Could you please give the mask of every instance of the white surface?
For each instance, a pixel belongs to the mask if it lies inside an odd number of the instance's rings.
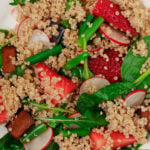
[[[1,124],[0,127],[0,139],[2,137],[8,132],[6,126],[5,128],[5,124]]]
[[[13,1],[11,0],[1,0],[0,7],[0,12],[1,10],[0,17],[0,28],[9,29],[14,28],[14,27],[16,24],[16,22],[14,18],[11,14],[11,12],[13,8],[13,7],[9,5],[9,2]],[[5,127],[4,129],[4,126],[1,125],[0,128],[0,137],[4,135],[6,132],[7,131]],[[150,141],[149,143],[142,146],[140,150],[150,150]],[[144,4],[146,7],[150,7],[150,0],[141,0]]]

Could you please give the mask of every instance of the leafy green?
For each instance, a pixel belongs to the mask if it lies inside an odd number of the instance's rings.
[[[74,129],[66,130],[62,130],[61,132],[63,135],[63,137],[68,137],[69,138],[72,134],[76,134],[80,137],[83,137],[89,135],[91,131],[90,129],[84,129],[78,128],[80,129]]]
[[[13,5],[19,5],[17,4],[21,5],[25,5],[25,1],[27,0],[12,0],[14,1],[8,4]]]
[[[49,145],[45,150],[59,150],[59,145],[52,140]]]
[[[83,74],[83,68],[80,66],[76,66],[78,67],[74,68],[71,70],[72,76],[78,77],[81,81],[84,81]]]
[[[91,120],[88,118],[68,118],[64,115],[60,114],[59,115],[53,114],[55,115],[51,118],[40,118],[42,117],[36,118],[36,120],[40,120],[49,122],[49,125],[54,128],[59,124],[61,123],[62,124],[67,125],[65,126],[70,127],[71,124],[74,124],[80,127],[80,128],[87,129],[94,128],[100,126],[104,126],[108,124],[106,120],[105,121],[105,117],[101,116],[102,117],[98,120]]]
[[[75,1],[79,1],[82,5],[84,3],[80,0],[67,0],[66,5],[66,10],[69,10],[71,8],[70,3]]]
[[[71,27],[70,23],[69,25],[69,20],[63,20],[60,22],[62,26],[63,25],[65,27],[70,29]]]
[[[150,36],[148,36],[143,38],[140,40],[145,40],[143,41],[147,44],[148,52],[148,57],[143,57],[138,55],[134,56],[132,51],[132,47],[128,52],[128,53],[125,58],[122,65],[121,70],[122,79],[126,81],[128,81],[132,82],[136,80],[140,75],[140,71],[142,66],[148,58],[150,55]]]
[[[27,105],[31,104],[32,105],[38,108],[35,113],[35,114],[42,110],[51,110],[55,112],[71,113],[74,113],[72,111],[64,109],[60,107],[50,107],[46,104],[45,103],[41,104],[39,104],[34,101],[23,100],[22,102]]]
[[[7,134],[3,137],[0,139],[0,150],[24,150],[22,143],[21,144],[20,140],[16,139],[13,138],[9,132],[8,134]]]
[[[5,33],[5,35],[8,35],[9,31],[4,29],[0,29],[0,32]]]
[[[139,148],[143,145],[139,144],[136,146],[132,145],[132,147],[125,147],[118,149],[121,150],[139,150]]]
[[[62,68],[61,68],[58,73],[59,74],[70,79],[71,79],[71,77],[65,73],[64,69]]]
[[[8,4],[12,5],[25,5],[26,0],[13,0],[14,1]],[[40,0],[29,0],[29,2],[34,3]]]
[[[77,104],[76,108],[79,113],[83,114],[87,111],[85,110],[90,110],[96,107],[98,104],[99,103],[106,101],[112,100],[117,97],[128,92],[129,91],[133,88],[134,88],[135,85],[133,83],[124,81],[125,82],[121,82],[106,86],[103,88],[94,93],[95,94],[90,95],[85,93],[81,94],[81,95],[78,100],[77,103]]]
[[[138,55],[134,56],[132,50],[133,49],[130,49],[124,60],[121,68],[121,72],[122,78],[123,80],[133,82],[140,74],[140,70],[142,66],[145,62],[147,59],[146,57],[142,57]]]

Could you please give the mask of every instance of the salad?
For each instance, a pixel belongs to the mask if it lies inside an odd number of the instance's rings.
[[[123,0],[41,0],[12,0],[9,4],[11,8],[9,15],[13,21],[12,28],[8,30],[5,26],[9,20],[7,19],[1,23],[0,36],[0,125],[0,132],[6,131],[0,139],[0,150],[113,150],[137,150],[148,141],[150,129],[150,16],[149,9],[144,7],[139,0]]]

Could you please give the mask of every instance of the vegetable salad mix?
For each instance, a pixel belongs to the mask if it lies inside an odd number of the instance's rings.
[[[147,141],[150,130],[150,27],[149,10],[144,7],[138,0],[35,0],[13,0],[10,4],[12,9],[9,14],[16,23],[13,29],[9,30],[5,28],[0,29],[0,124],[5,123],[3,129],[7,131],[5,135],[0,139],[0,149],[4,150],[104,150],[120,149],[121,150],[137,150]]]

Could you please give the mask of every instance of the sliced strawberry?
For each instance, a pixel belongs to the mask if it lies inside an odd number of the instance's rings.
[[[91,132],[90,137],[90,138],[93,143],[93,145],[92,150],[101,150],[101,148],[107,144],[107,140],[103,138],[105,137],[101,134],[95,132]]]
[[[7,111],[5,110],[3,110],[0,114],[0,124],[8,121]],[[3,104],[1,101],[0,106],[0,107],[4,105]],[[1,95],[0,98],[1,100]]]
[[[98,75],[100,74],[106,77],[106,79],[110,81],[111,83],[115,83],[116,82],[121,81],[121,70],[120,72],[122,62],[122,58],[119,57],[119,52],[112,50],[108,50],[103,54],[106,54],[108,56],[108,60],[101,56],[99,56],[96,58],[89,58],[88,64],[90,69],[94,74]]]
[[[58,92],[60,97],[63,98],[68,94],[74,91],[77,87],[71,80],[65,77],[58,74],[51,69],[47,67],[44,63],[39,63],[35,66],[35,70],[37,74],[40,79],[40,81],[44,83],[42,88],[43,88],[45,93],[50,94],[52,94],[53,91],[49,91],[49,88],[47,86],[55,88],[53,89],[58,91],[56,92]],[[57,105],[57,100],[53,99],[52,101],[54,105]]]
[[[133,36],[139,35],[138,34],[135,29],[131,26],[128,20],[122,15],[120,10],[117,5],[115,5],[112,1],[108,0],[98,0],[98,1],[95,6],[93,10],[92,11],[94,15],[103,17],[105,21],[124,31],[124,32],[128,32],[129,33]]]
[[[128,138],[124,135],[122,133],[116,132],[112,132],[110,135],[111,138],[113,143],[112,149],[114,149],[127,146],[135,143],[136,141],[134,137],[133,136],[129,136]],[[93,142],[93,146],[92,150],[101,150],[105,145],[106,147],[107,141],[107,139],[105,139],[103,134],[98,133],[94,132],[91,132],[90,137],[91,141]]]

